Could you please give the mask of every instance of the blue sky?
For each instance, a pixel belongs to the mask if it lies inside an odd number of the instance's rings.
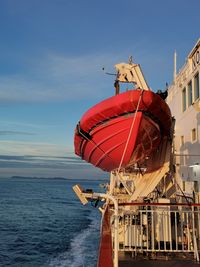
[[[109,73],[114,71],[113,64],[126,61],[131,54],[136,62],[140,63],[148,83],[153,90],[164,89],[166,82],[171,83],[173,75],[173,55],[175,48],[178,55],[178,68],[183,65],[186,57],[200,36],[199,31],[199,21],[200,0],[189,1],[185,0],[142,0],[138,1],[132,0],[119,1],[115,0],[84,0],[0,0],[0,32],[1,36],[0,51],[0,177],[15,175],[34,176],[59,176],[73,178],[79,178],[81,172],[84,177],[94,176],[98,177],[105,174],[74,158],[73,150],[73,135],[75,126],[83,113],[91,106],[105,98],[113,95],[113,77],[105,75],[102,70],[103,66]]]

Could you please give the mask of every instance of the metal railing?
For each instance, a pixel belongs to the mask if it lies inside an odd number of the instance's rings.
[[[142,205],[138,203],[126,204],[135,206],[127,212],[124,212],[124,215],[119,218],[119,251],[126,251],[138,253],[146,251],[147,252],[185,252],[194,253],[194,258],[199,262],[200,238],[200,207],[198,204],[194,205],[181,204],[173,205],[162,203],[154,203]]]

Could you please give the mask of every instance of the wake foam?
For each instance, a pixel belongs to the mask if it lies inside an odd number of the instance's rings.
[[[98,249],[99,237],[100,219],[98,215],[96,209],[95,212],[91,212],[89,218],[92,220],[88,227],[75,235],[73,239],[71,241],[69,250],[59,255],[55,258],[51,260],[50,261],[46,266],[51,267],[92,267],[96,266],[97,260]]]

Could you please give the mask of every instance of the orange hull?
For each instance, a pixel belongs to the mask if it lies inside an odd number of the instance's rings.
[[[118,99],[117,108],[120,109],[119,114],[116,114],[116,110],[112,109],[112,104],[113,98],[108,99],[100,103],[87,112],[83,117],[75,132],[75,152],[85,160],[95,166],[107,171],[111,171],[116,169],[129,167],[135,163],[143,161],[146,157],[150,156],[159,145],[163,134],[166,135],[169,129],[164,128],[171,124],[171,116],[167,104],[157,95],[149,91],[134,90],[136,91],[127,92],[115,97],[113,97]],[[143,110],[138,106],[137,110],[131,110],[128,112],[124,112],[120,106],[124,105],[125,108],[128,106],[124,104],[124,97],[127,97],[128,104],[130,105],[130,99],[139,100],[140,95],[142,91]],[[150,111],[146,105],[148,101],[149,104],[156,100],[152,98],[157,98],[157,107],[153,106],[154,113],[158,108],[157,116]],[[164,114],[162,123],[161,125],[159,117],[162,113]],[[109,107],[109,114],[105,107]],[[105,113],[109,117],[105,119]],[[109,100],[111,100],[110,107],[109,104]],[[165,108],[165,114],[162,109]],[[104,116],[104,120],[100,118]],[[86,129],[90,127],[90,131]],[[102,108],[101,112],[98,111]],[[94,125],[91,124],[95,121]],[[144,101],[146,98],[146,104]]]

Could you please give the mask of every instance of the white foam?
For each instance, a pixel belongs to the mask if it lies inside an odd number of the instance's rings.
[[[67,251],[59,255],[54,259],[51,260],[48,265],[50,267],[87,267],[94,267],[94,262],[96,261],[97,255],[97,251],[92,242],[94,239],[98,240],[98,234],[100,225],[99,218],[97,218],[97,210],[94,211],[96,212],[92,212],[90,218],[91,216],[92,221],[88,227],[88,228],[78,233],[74,237],[71,242],[70,246],[70,250]]]

